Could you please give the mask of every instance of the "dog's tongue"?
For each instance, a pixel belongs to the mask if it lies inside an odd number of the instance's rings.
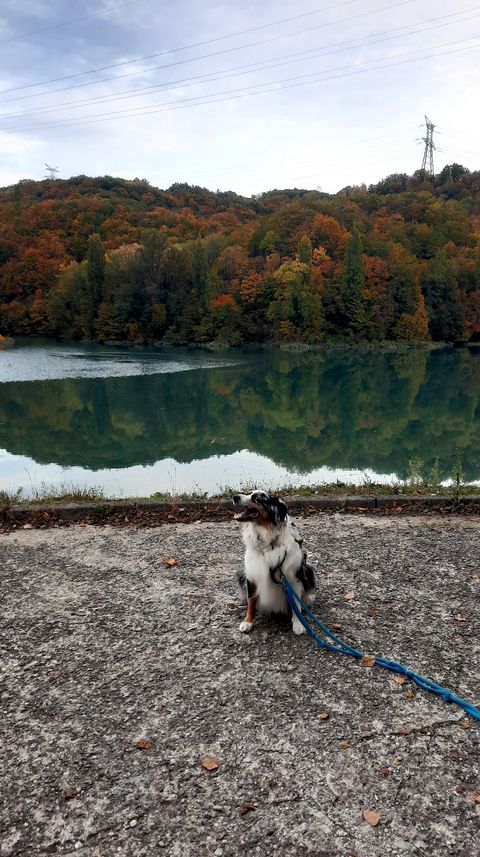
[[[234,515],[234,519],[238,521],[248,521],[257,518],[259,514],[257,510],[251,509],[247,509],[242,512]]]

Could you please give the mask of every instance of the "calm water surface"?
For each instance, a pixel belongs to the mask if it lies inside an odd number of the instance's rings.
[[[43,483],[100,486],[111,496],[149,495],[155,492],[218,491],[224,487],[252,483],[272,486],[321,482],[405,479],[412,458],[420,461],[427,472],[439,458],[442,479],[452,472],[456,447],[462,449],[465,477],[471,482],[480,478],[480,349],[378,351],[330,350],[298,353],[250,351],[125,350],[106,347],[18,341],[14,348],[0,352],[0,488],[23,488],[26,494]]]

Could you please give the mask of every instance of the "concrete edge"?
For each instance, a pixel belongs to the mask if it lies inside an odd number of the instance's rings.
[[[106,523],[110,521],[132,523],[155,519],[159,522],[199,519],[231,519],[232,505],[231,500],[225,499],[185,500],[133,500],[129,499],[77,503],[56,503],[31,506],[15,505],[0,509],[0,522],[9,526],[30,523],[34,526],[47,526],[57,522],[72,523],[86,520],[90,523]],[[295,496],[286,498],[290,511],[309,513],[322,512],[346,512],[350,513],[384,511],[391,510],[397,513],[425,512],[438,510],[460,513],[464,511],[480,514],[480,495],[461,496],[457,499],[453,496],[391,495],[336,495],[324,496],[317,495],[309,497]]]

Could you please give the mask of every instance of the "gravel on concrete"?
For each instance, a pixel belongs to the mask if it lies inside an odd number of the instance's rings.
[[[249,637],[237,632],[242,613],[231,579],[242,562],[242,547],[237,524],[209,522],[126,530],[85,526],[46,530],[22,529],[0,536],[1,625],[0,816],[0,855],[41,855],[229,857],[236,855],[342,857],[475,857],[480,843],[480,725],[456,708],[381,669],[317,650],[308,638],[294,636],[286,625],[264,617]],[[299,519],[311,561],[320,570],[315,610],[326,625],[341,625],[340,635],[366,652],[393,657],[479,705],[479,518],[334,516]],[[217,769],[207,771],[200,761],[208,757]]]

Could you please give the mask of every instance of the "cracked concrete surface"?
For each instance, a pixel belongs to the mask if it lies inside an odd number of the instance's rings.
[[[0,537],[1,620],[0,855],[166,855],[231,857],[242,854],[287,857],[403,857],[407,855],[475,857],[480,839],[479,725],[460,710],[408,684],[396,684],[394,674],[317,650],[306,637],[296,638],[286,626],[263,618],[250,637],[238,634],[242,610],[235,598],[231,573],[241,564],[242,550],[237,524],[197,523],[138,530],[89,527],[18,531]],[[479,704],[478,597],[480,582],[479,519],[331,516],[300,520],[310,558],[320,572],[315,610],[326,624],[341,624],[340,635],[364,650],[395,658]],[[218,770],[208,773],[199,762],[206,755],[220,760]],[[374,828],[362,818],[367,809],[380,815]],[[169,568],[161,560],[173,556],[179,564]]]

